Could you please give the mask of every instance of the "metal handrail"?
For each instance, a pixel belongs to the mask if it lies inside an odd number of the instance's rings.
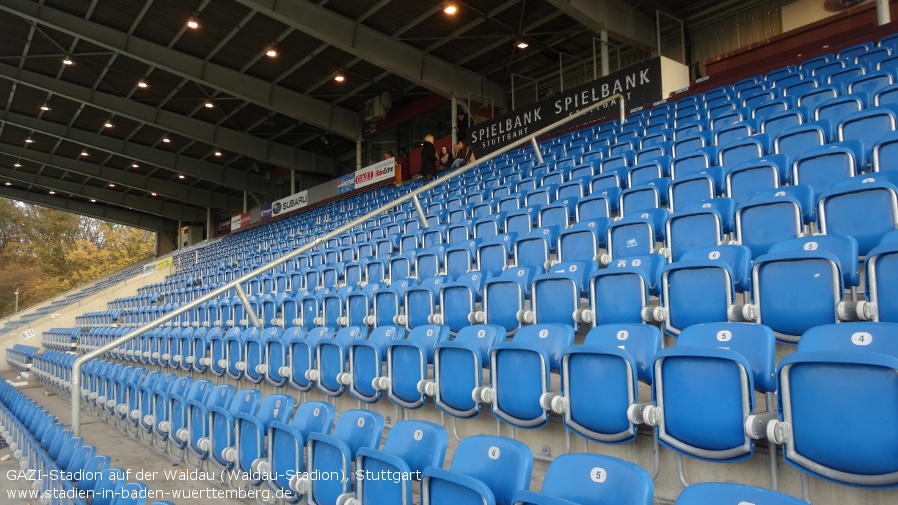
[[[289,253],[234,280],[164,315],[157,319],[79,357],[72,363],[71,380],[71,415],[73,436],[80,436],[81,371],[84,363],[120,346],[125,343],[144,334],[192,309],[233,289],[235,289],[250,319],[255,326],[260,324],[242,289],[243,283],[276,267],[344,233],[374,217],[386,212],[411,199],[417,210],[423,226],[428,226],[417,196],[486,162],[518,147],[522,143],[516,143],[501,148],[480,159],[475,163],[466,165],[421,187],[337,228]],[[619,100],[621,124],[625,119],[625,100],[622,94],[614,94],[529,135],[528,139],[534,146],[538,160],[543,161],[535,139],[572,120],[583,116],[615,100]]]

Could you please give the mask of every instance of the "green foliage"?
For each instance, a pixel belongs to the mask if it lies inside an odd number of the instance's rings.
[[[154,254],[155,250],[155,237],[151,232],[51,209],[0,198],[0,314],[9,314],[14,310],[16,289],[19,289],[19,307],[25,307],[68,291]]]

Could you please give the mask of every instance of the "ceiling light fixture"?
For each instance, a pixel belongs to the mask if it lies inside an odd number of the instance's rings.
[[[109,182],[108,187],[113,188],[115,187],[115,184],[114,183],[110,183]]]
[[[167,137],[163,137],[162,142],[165,143],[169,143],[172,141]]]
[[[131,167],[137,169],[135,168],[139,168],[139,164],[135,162],[131,164]]]
[[[335,81],[341,83],[345,81],[346,77],[342,69],[341,71],[338,71],[334,78]]]
[[[47,103],[45,103],[39,108],[43,111],[47,111],[51,110]]]
[[[20,162],[16,162],[15,164],[14,162],[14,167],[17,168],[23,167],[22,166]]]
[[[451,2],[446,2],[443,6],[443,12],[446,14],[450,15],[454,15],[458,12],[458,8],[457,5]]]
[[[138,82],[137,86],[142,89],[145,89],[149,87],[148,83],[145,78],[141,78]]]
[[[210,109],[214,107],[214,105],[212,101],[207,100],[204,104],[204,107]]]
[[[529,45],[525,40],[521,39],[516,43],[516,47],[520,49],[525,49],[530,46]]]
[[[113,128],[114,126],[114,124],[110,121],[112,120],[106,120],[104,124],[104,127],[107,128]]]
[[[271,58],[276,58],[279,54],[276,47],[278,45],[275,43],[270,44],[267,49],[265,55]]]
[[[13,184],[9,181],[6,181],[5,185],[7,186],[11,186]]]
[[[214,156],[219,157],[223,156],[222,155],[222,152],[217,150],[214,152]]]
[[[154,197],[157,196],[157,193],[153,192],[151,192],[150,195]]]
[[[89,152],[85,150],[81,150],[83,151],[79,154],[83,157],[87,157],[89,156]]]
[[[90,202],[92,203],[96,203],[97,200],[92,198],[91,200],[90,198]]]
[[[177,178],[182,180],[186,178],[183,174],[179,174]]]
[[[199,26],[198,16],[195,12],[194,15],[189,18],[187,22],[187,27],[194,30],[198,29],[200,25]]]
[[[26,137],[25,143],[30,144],[34,142],[34,140],[32,138],[28,137],[27,139]]]
[[[49,193],[50,195],[54,195],[56,194],[55,190],[50,190]]]
[[[65,65],[69,66],[74,65],[74,61],[67,55],[68,56],[65,56],[62,62]]]

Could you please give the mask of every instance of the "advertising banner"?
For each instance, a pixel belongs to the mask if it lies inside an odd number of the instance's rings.
[[[396,162],[395,158],[390,158],[355,172],[354,185],[356,189],[362,188],[387,179],[393,179],[395,176],[395,166]]]
[[[260,220],[265,221],[272,217],[272,204],[264,204],[261,208],[260,216]]]
[[[240,228],[244,228],[248,227],[251,223],[251,212],[245,212],[240,215]]]
[[[308,191],[305,190],[285,198],[276,201],[271,204],[271,217],[273,217],[304,207],[308,205]]]
[[[236,231],[240,229],[241,227],[241,216],[242,215],[238,214],[231,217],[231,232]]]
[[[338,194],[342,194],[350,192],[355,189],[355,173],[353,172],[342,176],[337,179]]]
[[[662,97],[661,59],[657,57],[625,68],[598,79],[519,108],[507,114],[478,124],[469,131],[469,140],[476,156],[480,158],[505,146],[520,143],[529,135],[614,94],[619,93],[623,95],[628,109],[659,101]],[[563,127],[569,129],[619,113],[619,104],[612,102]]]

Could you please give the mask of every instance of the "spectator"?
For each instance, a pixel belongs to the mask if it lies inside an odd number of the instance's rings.
[[[447,147],[444,146],[440,148],[439,162],[438,165],[439,165],[438,170],[446,170],[453,161],[453,157],[448,151]]]
[[[436,155],[435,147],[433,143],[434,139],[433,135],[427,134],[424,138],[424,142],[422,146],[421,157],[421,168],[420,173],[425,183],[431,181],[437,173],[436,168],[438,159]]]
[[[383,159],[386,160],[394,157],[392,152],[388,150],[389,151],[385,151],[383,155]]]

